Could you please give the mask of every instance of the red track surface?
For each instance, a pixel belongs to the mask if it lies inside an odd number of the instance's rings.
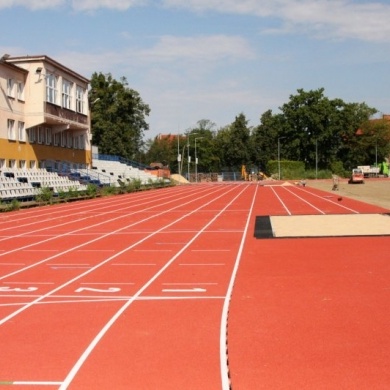
[[[261,186],[249,183],[187,186],[14,212],[0,215],[0,385],[22,389],[279,389],[386,389],[390,387],[390,372],[388,368],[390,345],[389,323],[390,271],[388,260],[389,236],[381,237],[298,239],[254,239],[253,233],[255,215],[378,213],[387,211],[345,198],[342,202],[314,189],[289,186]]]

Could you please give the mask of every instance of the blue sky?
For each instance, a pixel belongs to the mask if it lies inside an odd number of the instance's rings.
[[[152,138],[158,134],[183,132],[192,127],[201,119],[207,119],[215,123],[217,129],[233,122],[237,114],[244,113],[251,126],[258,125],[261,114],[270,108],[275,112],[300,88],[307,90],[325,88],[325,95],[331,98],[340,98],[347,102],[363,102],[383,113],[390,113],[390,1],[347,0],[0,0],[0,54],[23,55],[47,55],[88,78],[95,72],[111,73],[115,78],[126,77],[130,87],[138,91],[151,110],[148,120],[151,129],[145,133],[145,138]]]

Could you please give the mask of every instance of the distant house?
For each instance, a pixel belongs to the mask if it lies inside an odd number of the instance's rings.
[[[5,54],[0,60],[0,142],[0,169],[5,167],[14,168],[33,169],[38,167],[59,170],[70,168],[83,168],[91,166],[91,144],[90,117],[88,103],[88,90],[89,80],[45,55],[14,57]]]

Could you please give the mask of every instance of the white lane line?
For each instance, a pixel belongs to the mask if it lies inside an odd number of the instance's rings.
[[[258,190],[258,186],[256,186],[255,192],[253,196],[247,219],[244,231],[242,236],[240,245],[230,280],[224,301],[221,319],[220,340],[220,364],[221,370],[222,390],[231,390],[230,381],[229,368],[228,364],[227,341],[227,327],[229,311],[229,307],[232,295],[233,289],[241,258],[252,214],[253,214],[254,205]]]
[[[194,249],[190,251],[194,252],[231,252],[231,250],[229,249]]]
[[[103,252],[115,252],[115,250],[107,249],[79,249],[75,251],[80,252],[100,252],[98,253]]]
[[[218,283],[208,282],[203,282],[205,283],[199,282],[193,282],[195,283],[187,282],[183,282],[181,283],[175,282],[171,283],[162,283],[162,285],[166,285],[170,286],[171,285],[180,285],[178,286],[185,285],[218,285]]]
[[[37,305],[56,305],[67,304],[90,303],[98,303],[100,302],[105,303],[112,302],[114,303],[127,301],[132,298],[131,296],[115,297],[110,298],[104,297],[87,297],[77,298],[70,296],[71,299],[64,299],[58,300],[62,297],[57,297],[56,296],[57,300],[53,300],[45,301],[37,303]],[[225,299],[225,296],[197,295],[189,295],[185,296],[181,295],[177,296],[173,295],[168,295],[166,296],[145,296],[136,298],[135,301],[156,301],[179,300],[221,300]],[[19,303],[12,303],[0,304],[0,307],[14,307],[21,306],[27,303],[21,302]],[[26,298],[26,295],[21,297]]]
[[[52,269],[88,269],[92,268],[92,266],[51,266]]]
[[[189,239],[188,243],[184,246],[145,283],[139,289],[136,293],[133,298],[128,300],[122,306],[110,319],[102,328],[80,356],[68,373],[64,381],[58,390],[66,390],[77,374],[84,363],[100,341],[127,308],[158,279],[174,262],[178,258],[190,247],[196,239],[200,237],[213,222],[219,218],[223,211],[227,209],[248,187],[244,187],[224,208],[221,212],[217,214],[200,229],[193,237]],[[228,192],[224,191],[222,195],[213,198],[213,199],[188,213],[167,224],[149,235],[141,239],[135,244],[131,245],[112,257],[102,262],[99,266],[103,265],[134,247],[134,246],[142,243],[148,239],[154,236],[158,233],[186,218],[196,213],[201,209],[223,196]],[[62,288],[73,282],[76,278],[61,286]],[[78,278],[80,278],[88,273],[79,276]],[[55,289],[52,293],[58,292]],[[225,365],[226,363],[226,354],[225,356]],[[231,191],[235,190],[234,186]]]
[[[158,264],[154,263],[115,263],[117,264],[112,264],[112,266],[155,266]]]
[[[157,242],[156,245],[184,245],[187,243],[183,242]]]
[[[52,285],[55,283],[53,282],[9,282],[3,281],[0,283],[5,284],[12,284],[21,285],[25,284],[30,285],[38,284],[45,285]]]
[[[52,263],[48,264],[45,265],[49,266],[91,266],[90,264],[86,263],[61,263],[55,264]]]
[[[135,283],[126,282],[126,283],[106,282],[96,282],[92,283],[79,283],[82,285],[134,285]]]
[[[330,198],[334,196],[320,196],[311,192],[307,190],[303,190],[301,187],[300,190],[305,192],[311,195],[327,201],[340,207],[357,214],[361,214],[359,212],[355,210],[345,206],[339,203],[341,202],[338,201],[336,202],[330,199],[326,199],[326,198]],[[336,195],[335,198],[337,198]]]
[[[160,195],[158,195],[147,197],[144,195],[141,202],[135,203],[138,201],[134,200],[127,208],[122,208],[119,216],[105,221],[103,222],[108,222],[127,217],[129,216],[122,211],[130,209],[132,215],[146,210],[133,209],[134,206],[140,207],[145,204],[154,204],[154,199]],[[73,219],[67,222],[35,230],[33,233],[45,230],[49,230],[56,227],[60,227],[77,222],[92,218],[101,217],[112,214],[112,210],[105,211],[97,214],[91,210],[90,215],[76,220]],[[177,200],[177,197],[171,201],[172,197],[170,194],[164,200],[169,199],[164,203],[160,203],[156,206],[150,207],[153,208],[160,207],[161,205],[171,203]],[[107,201],[104,205],[100,210],[109,208],[121,203],[121,199],[116,202],[110,202],[107,207]],[[101,222],[75,231],[70,234],[74,235],[78,231],[89,229],[94,226],[98,226],[102,224]],[[45,219],[39,221],[42,222],[53,221],[59,218],[62,222],[62,214],[58,217]],[[26,224],[20,226],[24,227],[37,224],[34,216],[34,220]],[[31,231],[27,231],[27,232],[16,235],[16,237],[21,237],[26,235],[30,235]],[[181,192],[185,194],[178,199],[186,198],[190,196],[187,191]],[[0,229],[2,231],[16,229],[13,225],[11,227],[7,227],[3,229]],[[5,236],[7,240],[15,238],[15,234]],[[78,212],[69,216],[80,215],[80,213]],[[16,222],[25,219],[23,218],[19,218]],[[53,235],[53,239],[59,236],[57,235]],[[48,214],[50,215],[57,214],[53,212]],[[36,245],[36,243],[28,246]],[[103,232],[98,234],[104,234]],[[52,236],[48,234],[47,236]]]
[[[135,249],[137,250],[133,250],[133,252],[171,252],[174,250],[168,249],[163,249],[165,250],[157,249]]]
[[[292,191],[289,190],[285,187],[283,187],[286,191],[293,195],[308,205],[319,212],[319,213],[324,214],[326,213],[305,199],[301,197]]]
[[[291,215],[291,213],[285,204],[280,197],[276,192],[274,188],[273,187],[272,185],[271,188],[271,189],[276,197],[277,197],[279,201],[288,214],[289,215]]]
[[[56,249],[24,249],[21,251],[26,252],[57,252],[60,250]]]
[[[223,263],[181,263],[178,265],[183,266],[224,266],[227,264]]]
[[[5,275],[0,276],[0,279],[4,279],[44,263],[52,259],[77,250],[90,244],[103,239],[107,237],[114,236],[120,232],[130,227],[136,226],[138,224],[175,210],[179,206],[176,206],[169,209],[166,209],[158,213],[154,213],[150,216],[139,221],[134,222],[114,231],[108,232],[93,239],[78,245],[76,245],[68,249],[53,255],[50,257],[28,266],[23,269],[18,270]],[[48,239],[26,245],[23,247],[12,249],[0,254],[1,256],[26,249],[39,244],[48,242],[57,239],[59,235],[56,235]],[[93,225],[89,225],[83,228],[77,229],[71,232],[61,235],[61,237],[70,236],[88,229],[90,229],[96,226],[102,226],[102,221]],[[170,204],[174,200],[161,203],[157,206],[153,205],[145,210],[134,210],[131,214],[136,214],[159,207],[165,204]],[[103,222],[112,222],[127,216],[121,215],[121,216]],[[188,198],[192,195],[186,195],[175,199],[175,201]],[[197,198],[200,198],[211,195],[209,191],[205,194]],[[30,232],[16,236],[21,237],[30,233]],[[53,229],[53,225],[51,227],[42,229],[42,230]],[[154,231],[149,234],[153,236],[156,232]],[[187,203],[191,203],[193,198],[191,198]],[[141,239],[136,245],[143,241]],[[72,221],[68,223],[73,223],[76,221]],[[218,193],[218,190],[213,191]],[[11,237],[15,239],[15,236]],[[126,208],[121,210],[124,211]],[[80,222],[82,219],[77,221]]]
[[[206,290],[208,289],[193,287],[195,288],[179,289],[162,289],[162,292],[167,293],[200,293],[208,291]]]
[[[59,386],[63,383],[59,381],[1,381],[0,379],[0,386],[7,385],[13,386],[15,385],[34,386]]]

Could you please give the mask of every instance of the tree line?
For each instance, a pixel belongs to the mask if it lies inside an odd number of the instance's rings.
[[[325,96],[323,88],[307,91],[300,89],[282,105],[277,113],[268,110],[261,115],[258,126],[250,126],[244,113],[239,113],[231,124],[218,129],[210,119],[200,119],[193,128],[187,129],[180,134],[172,132],[143,141],[145,132],[149,128],[146,118],[150,112],[150,107],[142,101],[139,93],[130,88],[125,77],[118,82],[109,75],[94,73],[91,80],[90,102],[93,145],[99,146],[99,153],[116,155],[132,160],[140,161],[148,165],[156,161],[168,166],[173,173],[185,173],[194,171],[197,157],[197,170],[204,173],[230,171],[240,171],[243,164],[250,170],[269,173],[270,162],[283,160],[303,162],[306,169],[333,170],[348,170],[359,165],[373,165],[383,161],[390,153],[390,121],[382,118],[374,120],[370,119],[379,112],[365,103],[347,103],[340,99],[331,99]]]

